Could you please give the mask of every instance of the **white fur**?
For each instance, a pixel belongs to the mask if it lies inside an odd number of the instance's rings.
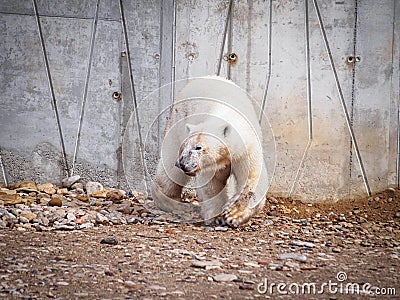
[[[213,168],[202,170],[196,175],[197,195],[202,202],[201,215],[206,220],[222,214],[225,222],[231,225],[236,226],[245,222],[260,209],[264,206],[265,196],[268,184],[267,172],[263,159],[261,129],[258,122],[258,118],[250,98],[244,91],[230,81],[214,76],[191,79],[178,93],[171,111],[162,148],[160,161],[155,181],[153,185],[153,197],[161,208],[171,210],[180,206],[180,192],[190,178],[175,166],[176,162],[180,155],[188,155],[192,150],[198,133],[206,134],[204,140],[214,159],[219,159],[218,152],[224,143],[230,152],[231,173],[223,166],[216,164]],[[188,137],[194,134],[193,140],[188,142]],[[226,187],[229,178],[230,188]],[[254,194],[254,197],[246,196]]]

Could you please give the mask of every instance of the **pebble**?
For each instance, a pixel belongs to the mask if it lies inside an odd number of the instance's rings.
[[[92,195],[94,192],[98,192],[103,190],[104,189],[102,184],[101,183],[89,181],[89,182],[86,183],[86,192],[88,195]]]
[[[81,177],[78,175],[73,175],[75,176],[68,177],[62,180],[62,186],[68,188],[79,180],[80,180]]]
[[[62,198],[61,199],[60,195],[53,195],[53,196],[49,202],[46,204],[49,206],[56,206],[61,207],[63,203]]]
[[[118,241],[113,237],[109,237],[102,239],[100,242],[100,244],[117,245],[118,243]]]
[[[212,277],[214,281],[219,282],[227,282],[232,281],[237,279],[237,276],[233,274],[217,274]]]
[[[317,246],[314,243],[301,241],[293,241],[292,240],[291,245],[302,247],[306,247],[313,248]]]
[[[204,261],[194,260],[191,265],[192,267],[201,268],[208,270],[211,269],[219,268],[223,265],[222,264],[219,260],[206,260]]]
[[[290,259],[302,262],[306,262],[308,257],[303,254],[295,253],[283,253],[278,255],[278,260],[285,260]]]
[[[224,231],[222,232],[228,231],[228,227],[220,226],[218,226],[213,229],[216,231]]]
[[[43,183],[45,184],[41,184],[37,185],[37,187],[40,192],[45,192],[43,193],[49,194],[51,195],[56,193],[56,189],[54,185],[51,183]]]
[[[118,190],[111,190],[113,191],[109,191],[106,195],[106,200],[108,201],[112,201],[114,203],[121,203],[124,198],[125,194]]]
[[[107,217],[100,213],[98,213],[96,214],[96,218],[95,220],[97,224],[106,224],[110,221],[109,220]]]

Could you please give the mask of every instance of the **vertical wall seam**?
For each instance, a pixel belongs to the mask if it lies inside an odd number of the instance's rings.
[[[366,190],[368,195],[371,195],[371,191],[365,171],[361,156],[353,129],[350,123],[350,119],[347,107],[345,102],[343,92],[339,80],[336,68],[333,60],[333,56],[330,47],[329,43],[318,5],[317,0],[313,0],[314,7],[316,12],[320,28],[325,46],[328,56],[335,81],[337,90],[339,95],[339,98],[345,118],[346,122],[355,151],[358,162],[360,166],[361,172]]]
[[[66,171],[67,176],[70,176],[70,170],[68,164],[63,134],[60,120],[58,110],[57,103],[54,90],[47,54],[43,36],[43,34],[38,11],[36,0],[32,0],[32,2],[38,30],[41,46],[45,67],[47,77],[50,91],[52,100],[52,106],[56,121],[61,146],[63,163],[64,165],[64,171]]]
[[[268,62],[267,73],[266,77],[264,90],[259,119],[259,123],[261,124],[262,119],[265,108],[268,92],[271,77],[272,71],[272,0],[269,0],[269,4],[268,23]]]
[[[75,142],[71,172],[71,175],[73,175],[75,168],[76,161],[79,145],[83,120],[84,115],[85,107],[87,100],[88,89],[91,71],[92,62],[94,49],[95,38],[96,34],[98,18],[100,0],[97,0],[95,12],[93,21],[92,26],[90,45],[88,59],[88,63],[87,67],[83,97],[81,105],[80,115],[78,123],[78,127]]]

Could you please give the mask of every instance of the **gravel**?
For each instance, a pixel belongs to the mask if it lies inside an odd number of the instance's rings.
[[[293,299],[293,295],[279,295],[277,289],[264,289],[266,283],[285,283],[289,284],[316,283],[319,287],[324,283],[368,283],[377,288],[395,288],[398,296],[400,292],[400,221],[399,217],[400,191],[392,190],[362,199],[332,204],[310,204],[291,199],[269,197],[265,211],[244,227],[236,228],[204,226],[200,224],[168,222],[174,219],[150,208],[143,195],[134,191],[104,188],[87,193],[87,184],[78,180],[67,187],[59,187],[50,183],[37,184],[27,181],[0,189],[0,298],[59,299],[237,299]],[[324,290],[324,299],[364,299],[367,293],[349,296]],[[319,298],[315,295],[301,294],[300,299]],[[49,205],[56,198],[62,205]],[[395,294],[387,299],[400,299]]]

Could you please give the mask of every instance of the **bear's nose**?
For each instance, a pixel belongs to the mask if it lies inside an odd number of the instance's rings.
[[[178,158],[178,159],[175,164],[176,167],[181,168],[180,160],[182,160]]]

